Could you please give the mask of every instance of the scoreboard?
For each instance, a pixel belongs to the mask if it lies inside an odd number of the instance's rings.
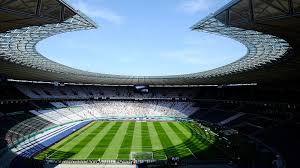
[[[149,86],[145,85],[136,85],[134,86],[135,92],[142,93],[148,93],[149,91]]]

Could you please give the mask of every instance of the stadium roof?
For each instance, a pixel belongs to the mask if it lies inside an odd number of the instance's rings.
[[[20,0],[10,1],[0,1],[0,72],[9,78],[20,80],[53,81],[74,83],[107,84],[166,84],[170,85],[191,84],[216,84],[239,83],[265,83],[277,81],[278,83],[282,81],[287,82],[298,81],[297,74],[299,71],[300,28],[300,0],[234,0],[213,14],[210,15],[191,27],[192,30],[218,34],[232,38],[244,44],[248,49],[247,54],[240,59],[230,64],[211,70],[197,73],[182,75],[160,76],[129,76],[113,75],[89,72],[76,69],[60,64],[48,59],[37,52],[34,46],[41,40],[59,33],[97,28],[96,24],[82,13],[75,10],[62,0]]]

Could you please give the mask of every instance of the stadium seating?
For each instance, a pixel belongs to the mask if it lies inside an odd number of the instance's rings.
[[[0,140],[1,144],[0,149],[0,158],[1,166],[6,167],[15,156],[16,153],[12,152],[12,148],[17,148],[17,144],[20,140],[25,139],[29,137],[37,132],[55,125],[55,124],[52,123],[40,117],[34,115],[30,113],[26,113],[22,111],[18,111],[20,112],[1,113],[0,120]]]
[[[89,121],[83,121],[85,122],[78,121],[80,122],[75,122],[69,123],[62,125],[47,125],[48,127],[40,130],[36,129],[34,131],[27,129],[26,125],[19,124],[23,129],[17,130],[23,136],[15,138],[14,137],[16,133],[16,127],[8,131],[5,141],[9,143],[9,150],[3,150],[3,152],[0,152],[0,158],[1,166],[7,167],[16,154],[19,157],[30,158],[44,149],[50,146],[69,135],[75,131],[83,127],[89,123]],[[35,126],[39,127],[39,122]],[[34,120],[38,119],[34,117]],[[13,153],[15,155],[10,155]]]
[[[35,85],[24,83],[14,83],[15,87],[22,93],[27,96],[31,98],[50,98],[73,99],[102,98],[129,98],[127,97],[134,98],[156,98],[154,99],[161,98],[191,98],[195,97],[197,93],[196,88],[192,88],[188,89],[184,88],[151,88],[151,93],[147,94],[139,93],[135,92],[132,87],[108,87],[86,86],[79,86],[69,85],[61,87],[60,86],[56,86],[49,84],[33,84]]]
[[[88,124],[90,122],[75,122],[77,123],[72,123],[68,124],[46,131],[41,134],[37,134],[37,135],[27,139],[16,146],[16,148],[12,149],[14,151],[21,156],[29,158],[38,153],[42,150],[48,147],[62,139],[75,131]]]
[[[47,120],[45,120],[38,116],[34,116],[34,115],[30,113],[24,113],[20,112],[16,113],[12,113],[14,114],[9,113],[4,116],[0,117],[1,129],[0,139],[4,142],[0,144],[4,145],[1,147],[5,147],[6,145],[11,146],[13,146],[13,143],[18,140],[35,132],[37,132],[47,127],[49,127],[53,125],[53,123],[52,123]]]
[[[5,83],[6,84],[1,83],[1,80],[0,83],[0,100],[5,99],[14,99],[18,98],[16,99],[29,98],[26,96],[21,92],[13,86],[9,84]]]
[[[160,117],[160,116],[167,117],[187,117],[191,115],[199,108],[192,105],[195,103],[187,102],[158,101],[67,101],[63,103],[61,102],[52,102],[52,104],[57,107],[55,108],[43,110],[31,110],[30,112],[44,119],[57,124],[62,124],[68,122],[80,120],[93,119],[101,118],[106,117],[149,117],[153,116]]]

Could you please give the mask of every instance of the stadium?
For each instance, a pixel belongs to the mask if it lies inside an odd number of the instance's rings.
[[[247,47],[247,53],[241,58],[224,66],[196,73],[162,76],[132,76],[90,72],[70,67],[47,58],[36,50],[36,45],[42,40],[61,33],[93,29],[97,29],[98,25],[90,18],[63,0],[0,0],[0,168],[77,167],[202,167],[211,168],[273,168],[298,167],[298,155],[300,148],[298,133],[300,128],[298,115],[300,90],[299,86],[300,58],[300,0],[234,0],[190,27],[191,31],[210,33],[230,38],[239,42]]]

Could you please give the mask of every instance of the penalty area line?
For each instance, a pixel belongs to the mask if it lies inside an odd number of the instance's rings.
[[[187,148],[194,157],[196,159],[198,159],[194,154],[189,148]]]

